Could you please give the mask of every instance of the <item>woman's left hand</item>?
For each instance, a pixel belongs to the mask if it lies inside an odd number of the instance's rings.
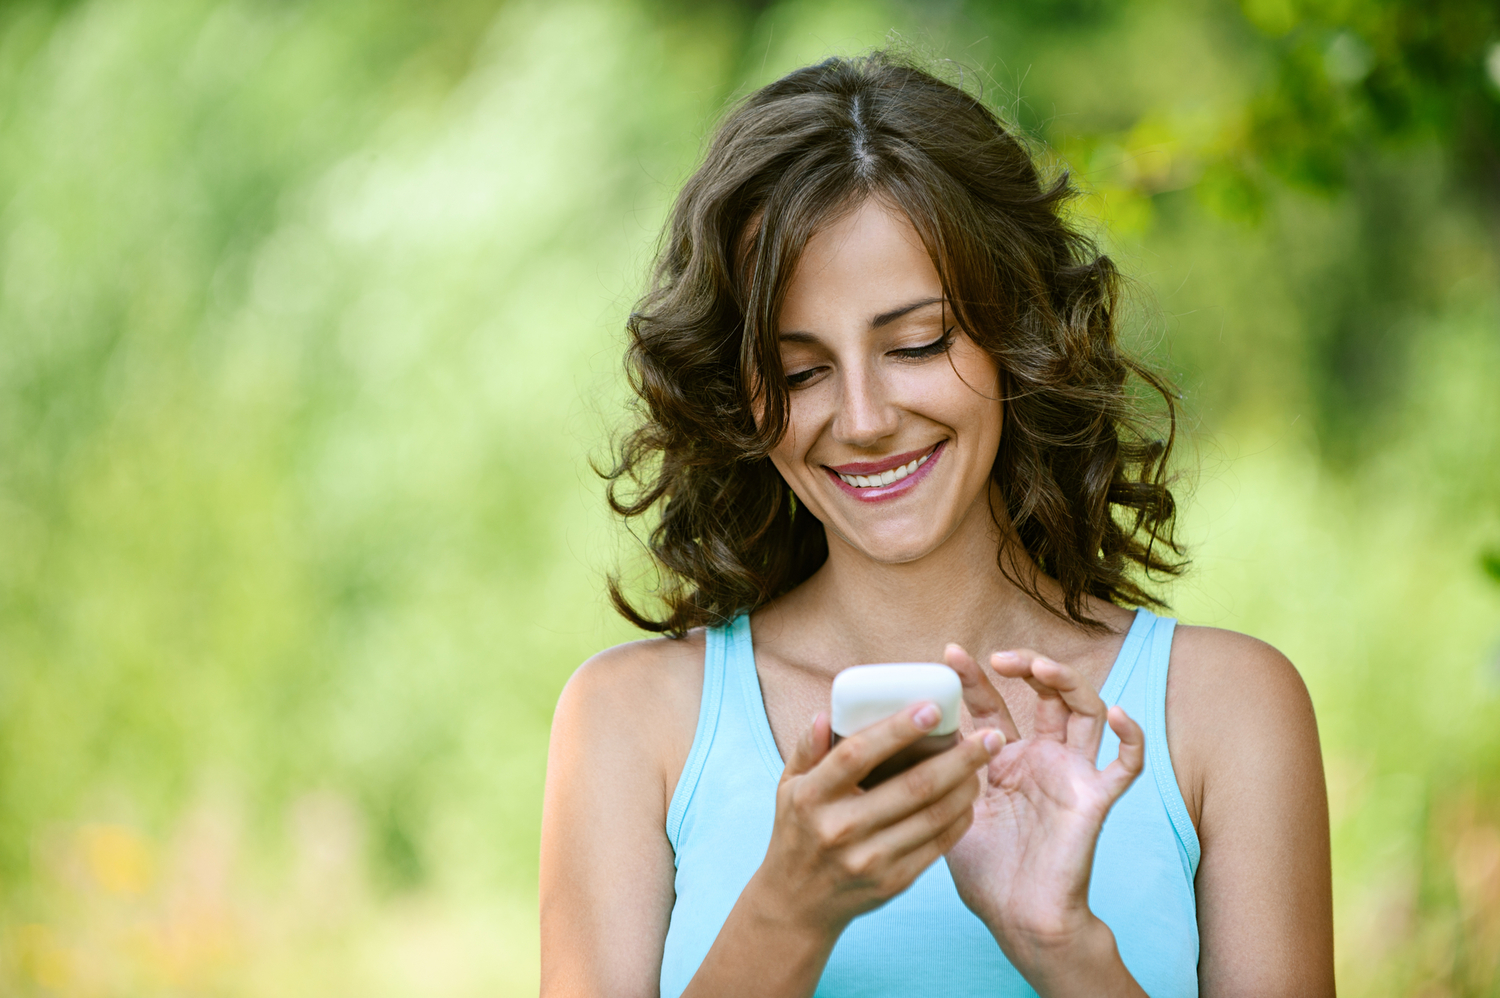
[[[985,672],[960,646],[949,644],[943,658],[962,678],[965,705],[975,726],[996,728],[1009,742],[989,764],[970,830],[946,858],[961,899],[986,923],[1013,964],[1042,994],[1075,991],[1068,981],[1099,994],[1098,986],[1123,985],[1127,994],[1137,988],[1123,969],[1111,932],[1088,908],[1088,893],[1095,845],[1107,812],[1144,768],[1144,737],[1141,728],[1118,706],[1109,709],[1079,672],[1029,651],[996,653],[990,665],[998,675],[1024,680],[1038,694],[1033,735],[1021,741],[1005,702]],[[1106,722],[1121,739],[1118,758],[1101,771],[1095,765]]]

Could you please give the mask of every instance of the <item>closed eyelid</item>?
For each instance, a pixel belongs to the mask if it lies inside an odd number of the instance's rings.
[[[950,326],[943,329],[941,333],[934,339],[930,339],[923,342],[904,347],[893,348],[891,352],[900,354],[921,353],[927,353],[934,354],[941,351],[945,351],[951,344],[957,331],[957,326]]]

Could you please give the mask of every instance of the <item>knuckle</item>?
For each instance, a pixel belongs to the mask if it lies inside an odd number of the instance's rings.
[[[925,809],[920,815],[926,835],[934,837],[940,835],[955,818],[955,814],[948,808],[940,804]]]
[[[908,792],[914,797],[920,799],[926,799],[932,796],[937,789],[936,782],[930,766],[918,766],[906,771],[902,778]]]
[[[870,880],[880,867],[880,856],[878,852],[872,849],[862,849],[849,851],[843,858],[843,867],[846,874],[852,878],[862,880]]]
[[[841,742],[835,751],[838,762],[842,768],[856,771],[866,767],[870,754],[863,738],[851,738]]]
[[[785,795],[787,803],[791,809],[799,813],[808,813],[814,808],[816,795],[812,787],[805,781],[798,781],[791,784],[787,789]]]
[[[835,848],[843,844],[848,840],[851,829],[848,822],[838,817],[831,815],[824,815],[815,825],[816,834],[819,842],[824,848]]]

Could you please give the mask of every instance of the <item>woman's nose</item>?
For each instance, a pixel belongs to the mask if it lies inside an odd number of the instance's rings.
[[[899,410],[890,397],[887,385],[878,373],[861,367],[853,370],[846,368],[843,375],[838,409],[833,426],[833,435],[842,443],[858,447],[870,447],[878,444],[880,440],[895,433],[899,423]]]

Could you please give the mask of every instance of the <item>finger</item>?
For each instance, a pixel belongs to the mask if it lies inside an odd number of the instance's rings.
[[[851,827],[860,835],[872,835],[934,804],[970,779],[975,779],[976,775],[1005,744],[1003,734],[992,730],[973,733],[949,749],[927,759],[849,802]]]
[[[1031,670],[1032,662],[1039,657],[1037,653],[1027,649],[1016,651],[997,652],[991,655],[990,666],[997,674],[1011,678],[1019,678],[1026,682],[1038,696],[1033,722],[1032,738],[1065,742],[1067,735],[1067,722],[1070,714],[1059,693],[1036,679]]]
[[[941,713],[935,704],[925,701],[910,706],[840,741],[829,750],[808,774],[818,791],[830,797],[850,791],[880,763],[896,752],[931,733],[941,719]]]
[[[1112,803],[1123,794],[1143,770],[1144,764],[1145,741],[1142,729],[1123,709],[1117,705],[1108,709],[1108,724],[1120,739],[1119,755],[1103,772],[1103,781]]]
[[[918,848],[941,834],[966,811],[970,811],[980,791],[980,782],[976,773],[969,774],[935,801],[870,836],[867,841],[871,848],[884,851],[889,855],[902,855]]]
[[[814,717],[808,728],[798,740],[785,766],[782,779],[802,775],[812,770],[829,751],[831,740],[831,729],[827,712],[819,712]]]
[[[996,653],[992,658],[992,664],[1000,674],[1024,679],[1039,696],[1035,735],[1065,742],[1071,750],[1092,758],[1097,752],[1105,724],[1106,707],[1098,693],[1077,670],[1030,651]]]
[[[1019,735],[1012,717],[1003,698],[979,664],[959,645],[951,643],[946,646],[943,661],[959,675],[963,690],[963,700],[978,728],[996,728],[1010,741],[1019,740]]]
[[[930,865],[957,845],[972,825],[974,818],[972,806],[965,810],[941,832],[895,861],[890,874],[890,882],[894,887],[893,896],[914,882]]]

